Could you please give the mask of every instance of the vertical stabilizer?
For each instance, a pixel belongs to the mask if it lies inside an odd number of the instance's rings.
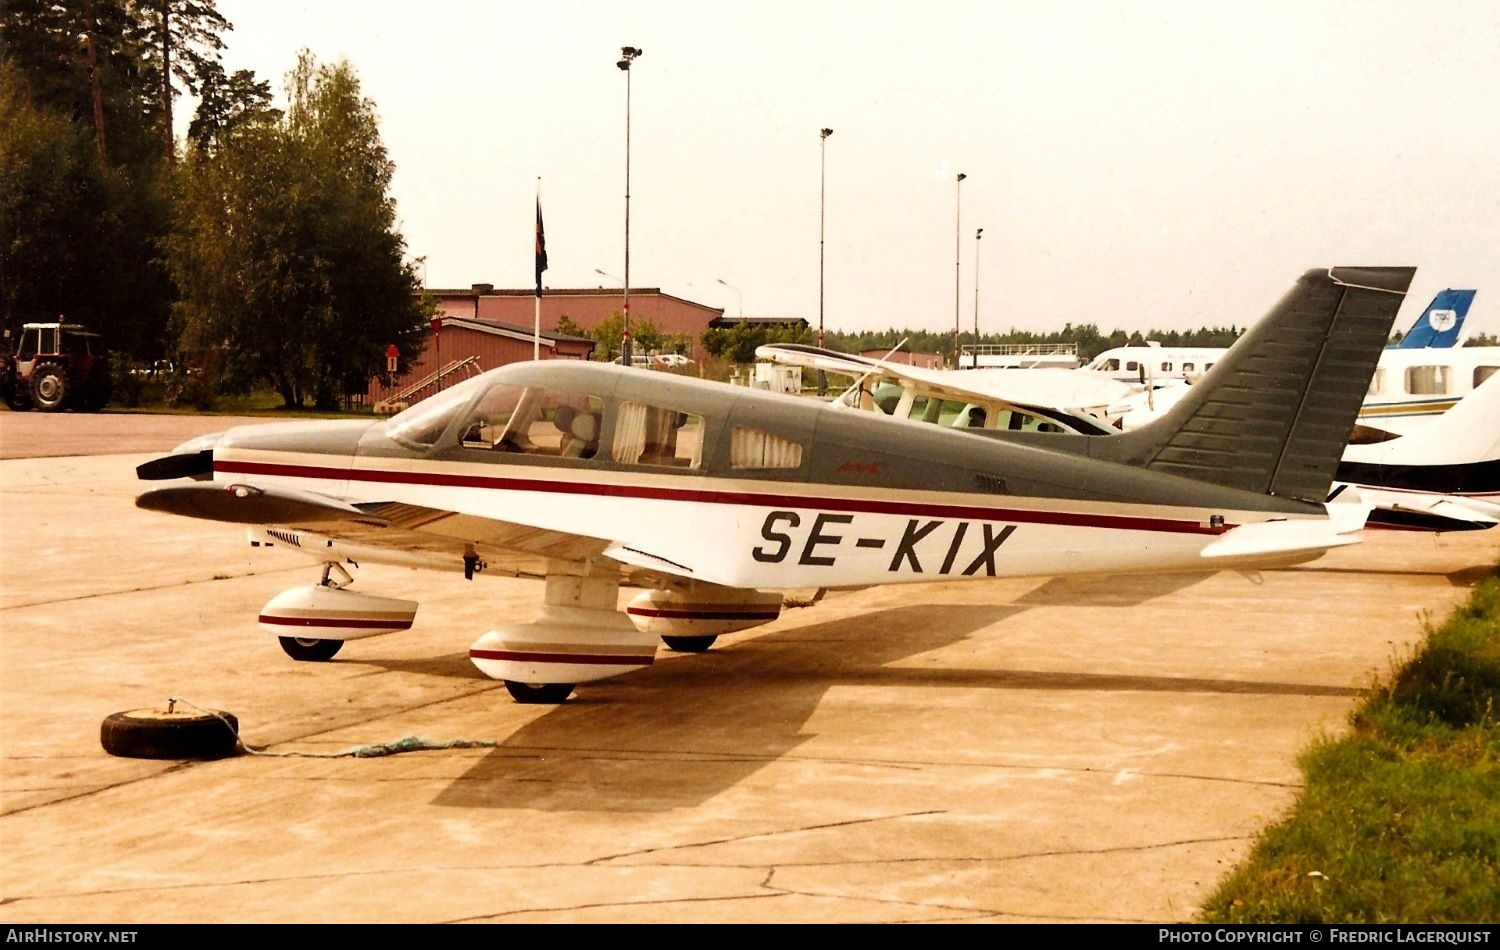
[[[1155,470],[1238,489],[1321,503],[1326,497],[1379,358],[1415,270],[1406,267],[1342,268],[1308,271],[1265,317],[1252,326],[1180,401],[1157,420],[1119,436],[1089,441],[1087,454],[1143,465]]]
[[[1473,289],[1449,289],[1441,290],[1417,319],[1402,340],[1391,348],[1407,349],[1422,348],[1443,348],[1457,346],[1462,338],[1463,325],[1476,293]]]

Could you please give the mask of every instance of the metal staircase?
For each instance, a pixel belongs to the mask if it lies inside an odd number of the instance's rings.
[[[429,375],[411,383],[374,404],[373,411],[378,414],[389,414],[398,412],[456,383],[482,372],[477,357],[472,355],[460,360],[452,361]]]

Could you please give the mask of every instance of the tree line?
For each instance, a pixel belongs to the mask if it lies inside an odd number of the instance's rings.
[[[1070,322],[1057,331],[1039,332],[1013,329],[1003,332],[979,335],[977,342],[981,345],[1074,345],[1081,360],[1086,362],[1108,349],[1129,345],[1138,346],[1155,340],[1163,346],[1228,347],[1244,332],[1242,327],[1203,327],[1193,330],[1163,330],[1129,331],[1117,329],[1106,332],[1094,323],[1075,325]],[[893,349],[899,345],[903,352],[940,354],[952,366],[954,354],[954,338],[953,333],[892,328],[883,331],[825,332],[827,347],[845,352],[858,352]],[[960,345],[966,347],[976,344],[975,334],[960,334]]]
[[[0,316],[12,335],[25,322],[65,319],[101,331],[123,364],[168,358],[196,367],[197,402],[221,390],[239,393],[270,386],[291,406],[335,407],[346,392],[363,391],[369,375],[384,370],[386,346],[394,342],[405,360],[419,354],[431,307],[422,304],[417,264],[407,261],[389,188],[394,166],[380,139],[375,111],[348,62],[320,63],[306,50],[285,78],[286,110],[272,108],[271,86],[246,69],[227,74],[220,58],[232,26],[208,0],[7,0],[0,8]],[[200,100],[181,141],[174,133],[174,102],[186,93]]]

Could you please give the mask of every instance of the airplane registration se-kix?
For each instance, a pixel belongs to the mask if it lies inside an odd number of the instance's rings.
[[[278,542],[322,563],[321,581],[282,592],[263,607],[258,620],[296,660],[328,660],[349,640],[411,628],[418,603],[350,590],[349,565],[370,561],[447,571],[543,579],[543,606],[531,620],[504,619],[470,645],[470,660],[522,702],[559,703],[583,683],[650,666],[660,643],[684,653],[708,649],[718,636],[770,623],[801,592],[996,577],[1253,570],[1300,563],[1357,540],[1364,521],[1325,508],[1330,483],[1414,269],[1341,267],[1308,271],[1181,402],[1159,420],[1068,453],[1047,448],[1045,433],[950,428],[837,409],[820,400],[604,364],[563,361],[518,362],[484,373],[383,420],[246,425],[197,439],[137,468],[140,479],[174,481],[137,497],[143,509],[249,526],[253,540]],[[640,589],[621,611],[621,587]]]

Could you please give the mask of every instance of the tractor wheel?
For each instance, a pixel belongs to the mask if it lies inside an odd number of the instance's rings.
[[[66,369],[62,364],[55,362],[44,362],[34,367],[30,382],[31,403],[38,409],[45,412],[60,411],[66,408],[68,402],[70,383]]]
[[[177,709],[170,704],[166,709],[136,709],[112,714],[101,722],[101,745],[108,754],[123,757],[154,759],[212,759],[224,757],[234,752],[239,742],[237,717],[229,713]]]

